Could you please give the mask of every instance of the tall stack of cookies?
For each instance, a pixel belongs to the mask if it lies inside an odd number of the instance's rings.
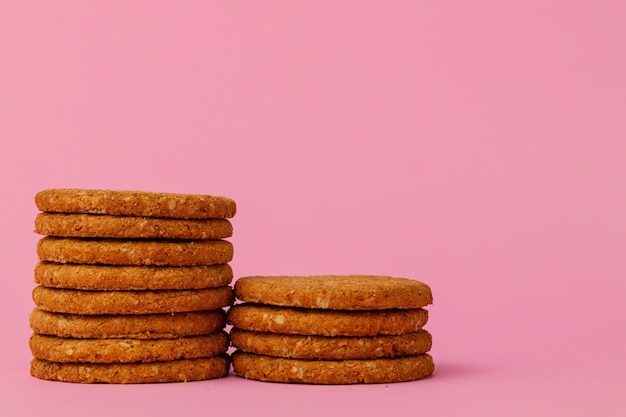
[[[238,349],[232,355],[233,370],[245,378],[264,381],[320,384],[387,383],[414,380],[431,375],[434,371],[434,364],[429,352],[432,342],[431,335],[422,328],[428,319],[428,312],[423,307],[432,303],[431,290],[426,284],[411,279],[371,276],[257,277],[241,277],[235,284],[235,295],[242,302],[230,308],[226,322],[232,325],[231,344]]]
[[[228,219],[235,215],[235,202],[229,198],[201,195],[99,190],[54,189],[39,192],[34,200],[41,212],[35,220],[36,232],[45,235],[38,243],[37,250],[40,261],[35,268],[35,280],[38,285],[32,293],[36,306],[30,318],[33,335],[29,343],[34,357],[31,363],[31,375],[43,379],[87,383],[139,383],[202,380],[226,376],[230,365],[226,354],[229,344],[228,335],[224,332],[225,314],[223,308],[232,304],[235,295],[230,285],[234,274],[229,264],[233,256],[233,245],[225,239],[232,235],[232,226]]]

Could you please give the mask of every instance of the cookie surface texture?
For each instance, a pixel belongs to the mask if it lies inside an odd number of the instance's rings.
[[[340,360],[353,359],[374,359],[384,357],[392,357],[416,355],[428,352],[432,344],[432,339],[430,334],[424,330],[398,335],[392,335],[361,337],[339,337],[317,336],[289,335],[265,332],[251,332],[233,328],[230,334],[232,345],[241,351],[263,355],[277,357],[304,359]]]
[[[38,286],[33,289],[33,300],[40,309],[53,312],[75,314],[138,314],[169,313],[195,311],[212,310],[230,305],[233,300],[233,292],[230,286],[197,290],[130,291],[90,291],[59,289]]]
[[[48,287],[90,290],[153,290],[176,289],[198,289],[224,286],[231,283],[233,276],[232,268],[227,264],[200,266],[179,267],[161,266],[88,265],[52,263],[48,262],[39,262],[35,268],[35,282]]]
[[[229,359],[225,355],[207,358],[187,359],[163,362],[156,362],[117,364],[61,363],[35,359],[31,360],[31,375],[40,379],[79,383],[107,383],[118,384],[172,382],[183,382],[219,378],[227,375],[229,368]]]
[[[166,361],[214,356],[226,353],[229,341],[226,332],[217,332],[209,335],[185,337],[173,339],[83,339],[65,338],[35,334],[31,337],[29,343],[34,358],[55,362],[124,363]]]
[[[397,278],[382,276],[339,276],[330,275],[326,276],[304,276],[300,277],[282,276],[266,276],[244,277],[237,280],[235,284],[235,291],[238,299],[248,302],[285,306],[325,309],[350,310],[366,310],[400,308],[416,308],[425,306],[432,303],[432,296],[430,288],[424,283],[404,278]]]
[[[249,379],[273,382],[319,384],[359,384],[404,382],[424,378],[431,375],[434,371],[434,364],[430,355],[426,354],[387,359],[330,361],[293,359],[278,358],[241,352],[237,350],[232,357],[233,369],[238,374]]]
[[[173,313],[130,315],[86,315],[55,313],[35,308],[30,315],[30,327],[36,333],[61,337],[78,338],[118,338],[151,339],[174,338],[189,336],[203,335],[216,332],[224,328],[225,322],[225,312],[221,309],[206,311]]]
[[[84,213],[126,216],[200,219],[215,218],[232,218],[236,212],[235,202],[229,198],[218,196],[195,194],[183,194],[131,191],[103,190],[69,189],[50,189],[39,192],[35,197],[35,203],[42,212],[65,213]]]
[[[194,219],[194,220],[101,215],[50,213],[40,213],[35,219],[35,231],[39,234],[64,237],[113,238],[188,239],[218,239],[230,237],[233,231],[232,225],[227,219]]]
[[[64,238],[47,236],[39,240],[37,247],[37,253],[41,261],[45,261],[61,263],[126,265],[152,265],[187,266],[225,264],[233,259],[233,247],[230,242],[223,240],[196,240],[186,241],[180,240],[170,241],[162,240],[156,241],[146,240],[98,239]]]
[[[311,309],[282,307],[243,303],[231,307],[227,314],[227,323],[244,330],[290,334],[332,336],[374,336],[384,334],[400,334],[417,331],[425,325],[428,319],[428,311],[423,309],[396,309],[361,311]]]

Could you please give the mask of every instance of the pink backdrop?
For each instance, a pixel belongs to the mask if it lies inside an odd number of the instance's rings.
[[[0,362],[0,415],[13,416],[210,415],[364,415],[623,416],[626,411],[626,309],[626,75],[626,1],[610,1],[284,1],[249,2],[79,1],[5,1],[0,2],[0,280]],[[28,326],[37,236],[33,232],[35,192],[54,187],[132,189],[226,195],[236,199],[234,268],[237,276],[260,274],[368,273],[413,277],[431,285],[435,299],[428,328],[434,336],[435,377],[419,382],[374,386],[321,387],[268,384],[236,378],[194,383],[139,386],[87,386],[39,381],[29,376]]]

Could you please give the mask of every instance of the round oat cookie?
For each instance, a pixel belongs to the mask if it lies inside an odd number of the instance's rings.
[[[47,236],[39,240],[37,247],[37,252],[39,260],[62,263],[125,265],[187,266],[225,264],[233,259],[233,246],[230,242],[223,240],[174,240],[170,241],[106,239],[65,238]]]
[[[65,237],[114,238],[185,239],[218,239],[230,237],[233,231],[232,225],[227,219],[174,219],[82,214],[47,213],[39,213],[35,220],[35,230],[38,234]]]
[[[262,276],[244,277],[237,280],[235,284],[236,297],[243,301],[283,306],[347,310],[367,310],[401,308],[418,308],[432,303],[432,296],[430,288],[425,284],[415,280],[382,276],[364,276],[360,275],[342,276],[330,275],[326,276]]]
[[[236,203],[231,199],[226,197],[195,194],[181,194],[133,191],[70,189],[50,189],[39,192],[35,197],[35,202],[40,211],[59,213],[83,213],[127,216],[198,219],[217,218],[232,218],[236,212]]]
[[[90,315],[55,313],[35,308],[30,315],[30,327],[36,333],[61,337],[82,338],[118,338],[151,339],[174,338],[209,334],[222,330],[225,326],[225,312],[221,309],[193,312],[129,315]]]
[[[234,298],[232,290],[229,286],[196,290],[129,291],[88,291],[50,288],[38,286],[33,289],[33,300],[40,309],[53,312],[75,314],[139,314],[168,313],[211,310],[231,305]]]
[[[216,356],[226,353],[229,345],[228,335],[222,331],[207,335],[185,337],[173,339],[145,339],[141,340],[128,338],[120,339],[77,339],[35,334],[31,336],[29,343],[34,358],[55,362],[122,363],[168,361],[174,360]]]
[[[230,308],[227,314],[227,323],[243,330],[289,334],[331,336],[368,336],[402,334],[417,331],[425,325],[428,319],[428,311],[423,309],[396,309],[361,311],[293,308],[244,303]]]
[[[424,330],[398,335],[384,335],[364,337],[344,337],[289,335],[266,332],[253,332],[232,328],[230,334],[232,345],[240,351],[269,356],[302,359],[340,360],[355,359],[374,359],[384,357],[410,356],[428,352],[432,344],[432,336]]]
[[[31,375],[40,379],[58,381],[78,383],[106,383],[119,384],[144,383],[184,382],[220,378],[227,375],[229,370],[229,359],[226,355],[214,356],[216,357],[177,360],[162,362],[125,363],[101,364],[79,363],[60,363],[37,359],[31,360]]]
[[[410,381],[424,378],[433,374],[434,370],[434,364],[431,356],[427,354],[394,358],[330,361],[279,358],[236,351],[232,356],[233,371],[246,378],[263,381],[289,383],[328,384],[359,384],[388,383]]]
[[[46,287],[91,290],[150,290],[179,289],[198,289],[225,286],[231,283],[233,276],[232,268],[228,264],[192,266],[187,267],[155,266],[93,265],[52,263],[43,261],[37,264],[35,268],[35,282]]]

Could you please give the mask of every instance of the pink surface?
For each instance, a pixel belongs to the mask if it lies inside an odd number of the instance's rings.
[[[626,59],[624,53],[626,3],[622,1],[481,1],[162,2],[8,1],[0,3],[0,310],[0,415],[4,416],[219,415],[304,415],[623,416],[626,411],[626,343],[624,295],[626,288]],[[35,192],[54,187],[132,189],[229,195],[238,202],[234,238],[236,275],[274,274],[363,273],[413,277],[431,285],[435,299],[428,328],[434,336],[435,376],[423,381],[390,385],[325,387],[267,384],[231,377],[207,382],[140,386],[88,386],[40,381],[29,376],[28,326],[37,236],[33,232]]]

